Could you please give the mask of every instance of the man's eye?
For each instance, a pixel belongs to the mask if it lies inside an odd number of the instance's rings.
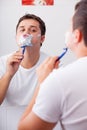
[[[25,29],[21,29],[18,31],[22,32],[26,30]]]
[[[35,29],[31,29],[31,32],[37,32],[37,30]]]

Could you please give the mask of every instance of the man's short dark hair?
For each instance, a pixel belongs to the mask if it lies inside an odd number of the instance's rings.
[[[73,30],[78,29],[82,32],[83,37],[86,47],[87,45],[87,0],[82,0],[76,4],[75,9],[75,13],[73,17]]]
[[[26,14],[20,18],[16,27],[16,33],[18,28],[18,27],[21,21],[28,19],[32,19],[38,21],[40,26],[41,31],[41,35],[45,35],[46,31],[46,27],[44,21],[39,17],[33,14]]]

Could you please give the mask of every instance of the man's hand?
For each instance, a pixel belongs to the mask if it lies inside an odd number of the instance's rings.
[[[40,83],[43,82],[43,81],[53,70],[54,69],[58,68],[59,62],[58,60],[56,63],[56,61],[58,57],[50,57],[46,59],[37,69],[38,82]]]
[[[23,58],[23,54],[19,51],[16,52],[8,58],[7,63],[6,73],[10,74],[9,75],[9,76],[13,76],[17,71],[21,62]]]

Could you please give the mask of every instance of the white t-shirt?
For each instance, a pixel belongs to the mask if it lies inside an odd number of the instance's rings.
[[[30,101],[34,92],[36,85],[37,87],[37,82],[36,69],[48,56],[48,55],[42,52],[41,51],[40,57],[37,63],[36,64],[36,65],[29,69],[26,69],[21,66],[20,66],[18,70],[14,76],[11,81],[8,89],[7,92],[6,96],[1,106],[0,107],[0,130],[17,130],[17,124],[19,120],[21,115]],[[10,56],[8,55],[4,56],[3,55],[0,59],[0,77],[2,77],[6,70],[6,64],[7,58]]]
[[[33,112],[42,119],[48,122],[50,122],[54,123],[60,121],[61,125],[63,130],[87,130],[87,57],[85,57],[79,59],[73,63],[63,68],[58,69],[53,71],[42,84],[41,83],[40,90],[38,96],[36,100],[36,103],[33,108]]]

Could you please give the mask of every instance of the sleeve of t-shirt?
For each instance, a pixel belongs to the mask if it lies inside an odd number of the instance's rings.
[[[0,79],[2,77],[6,70],[6,59],[3,55],[1,58],[0,56]]]
[[[58,78],[56,74],[56,71],[55,71],[47,77],[45,81],[41,84],[39,92],[37,97],[36,102],[32,110],[37,116],[43,120],[51,123],[55,123],[59,121],[61,114],[62,109],[60,108],[62,108],[63,94],[63,90],[62,90],[60,82],[58,82]]]

